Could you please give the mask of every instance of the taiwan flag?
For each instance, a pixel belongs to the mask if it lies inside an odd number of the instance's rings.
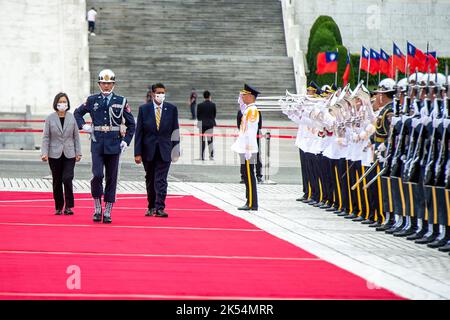
[[[317,67],[316,74],[320,74],[318,75],[329,73],[336,73],[338,68],[338,52],[320,52],[317,56]]]
[[[384,74],[388,77],[393,77],[392,74],[392,70],[390,66],[390,56],[382,49],[380,49],[380,58],[379,62],[380,68],[380,73]]]
[[[373,75],[374,75],[380,71],[380,61],[379,63],[380,58],[379,53],[372,49],[370,49],[370,54],[369,73]]]
[[[395,43],[393,45],[393,54],[391,58],[391,65],[394,75],[396,69],[405,74],[406,72],[405,61],[405,57],[404,55]]]
[[[431,73],[436,73],[436,68],[439,62],[438,61],[437,56],[435,51],[433,52],[429,52],[427,56],[425,68],[426,71],[424,72],[428,72],[428,65]]]
[[[414,73],[417,67],[417,69],[422,72],[426,72],[427,64],[427,57],[422,51],[418,49],[413,45],[411,43],[407,42],[407,61],[409,66],[409,70],[410,74]]]
[[[343,86],[346,86],[348,83],[349,78],[350,74],[350,54],[348,51],[346,62],[346,67],[342,78],[343,80]]]
[[[369,51],[364,47],[362,47],[362,51],[360,61],[360,70],[362,70],[368,72],[369,72],[368,65],[368,63],[370,55]]]

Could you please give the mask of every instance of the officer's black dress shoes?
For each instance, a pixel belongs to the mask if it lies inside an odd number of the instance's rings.
[[[148,209],[145,215],[146,216],[153,216],[155,213],[156,209],[155,208],[152,208]]]
[[[436,238],[438,234],[434,233],[428,236],[425,236],[422,238],[415,241],[415,243],[420,244],[427,244],[433,242]]]
[[[429,247],[432,248],[439,248],[445,246],[448,242],[448,238],[444,238],[442,239],[437,239],[434,241],[426,245]]]
[[[442,252],[450,252],[450,241],[448,241],[447,244],[439,248],[438,250]]]
[[[62,214],[62,210],[58,209],[55,211],[55,215],[61,215]]]
[[[374,223],[374,220],[368,219],[366,219],[362,221],[361,224],[366,225],[370,225]]]
[[[64,215],[72,215],[75,213],[70,209],[72,208],[65,208],[64,213]]]
[[[359,217],[352,219],[352,221],[357,222],[361,222],[365,220],[366,219],[362,216],[359,216]]]
[[[381,226],[381,222],[380,221],[377,221],[373,222],[374,223],[367,225],[372,228],[376,228]]]
[[[103,218],[103,223],[108,224],[112,222],[111,216],[108,216],[104,215]]]
[[[353,214],[350,214],[344,217],[346,219],[354,219],[358,217],[356,214],[352,213]]]
[[[405,237],[410,236],[416,233],[416,228],[412,227],[411,228],[405,229],[402,230],[393,234],[396,237]]]
[[[168,217],[168,214],[162,210],[157,210],[154,214],[155,217],[160,217],[164,218]]]
[[[256,207],[250,207],[247,205],[245,205],[241,207],[238,207],[238,210],[251,211],[249,210],[256,211],[259,209]]]
[[[327,212],[333,212],[338,210],[336,208],[331,206],[332,207],[330,207],[324,210]]]
[[[427,231],[426,229],[422,229],[422,230],[415,233],[407,237],[406,239],[412,241],[417,240],[423,238]]]
[[[95,212],[93,216],[93,221],[96,222],[100,222],[102,219],[102,213],[100,212]]]

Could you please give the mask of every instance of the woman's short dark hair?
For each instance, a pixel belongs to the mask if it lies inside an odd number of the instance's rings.
[[[211,95],[209,91],[207,90],[203,92],[203,97],[206,99],[210,98]]]
[[[69,110],[70,110],[70,101],[68,95],[66,93],[60,92],[55,97],[53,103],[53,109],[56,111],[58,111],[57,106],[58,102],[61,97],[65,97],[67,100],[68,107],[66,111]]]
[[[153,84],[152,87],[152,92],[155,92],[157,88],[165,89],[165,86],[161,83],[155,83],[157,84]]]

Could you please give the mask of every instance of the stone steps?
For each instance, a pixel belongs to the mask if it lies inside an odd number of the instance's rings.
[[[134,110],[143,102],[148,86],[156,82],[163,82],[168,89],[167,100],[179,106],[180,117],[189,118],[190,114],[187,101],[192,87],[196,88],[199,102],[203,101],[202,94],[203,90],[209,90],[218,107],[218,117],[234,117],[237,109],[237,96],[244,83],[250,83],[260,90],[263,95],[282,95],[286,89],[294,93],[295,87],[292,59],[287,57],[280,2],[276,0],[216,0],[212,1],[200,0],[154,0],[150,1],[136,0],[87,0],[87,7],[95,6],[99,12],[96,30],[97,37],[90,37],[90,68],[92,76],[91,90],[97,90],[96,77],[100,69],[109,68],[116,72],[117,82],[116,92],[127,97]]]

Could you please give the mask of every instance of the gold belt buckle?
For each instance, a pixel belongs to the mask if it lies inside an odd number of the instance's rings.
[[[102,126],[101,129],[102,132],[109,132],[111,130],[110,127],[111,126]]]

